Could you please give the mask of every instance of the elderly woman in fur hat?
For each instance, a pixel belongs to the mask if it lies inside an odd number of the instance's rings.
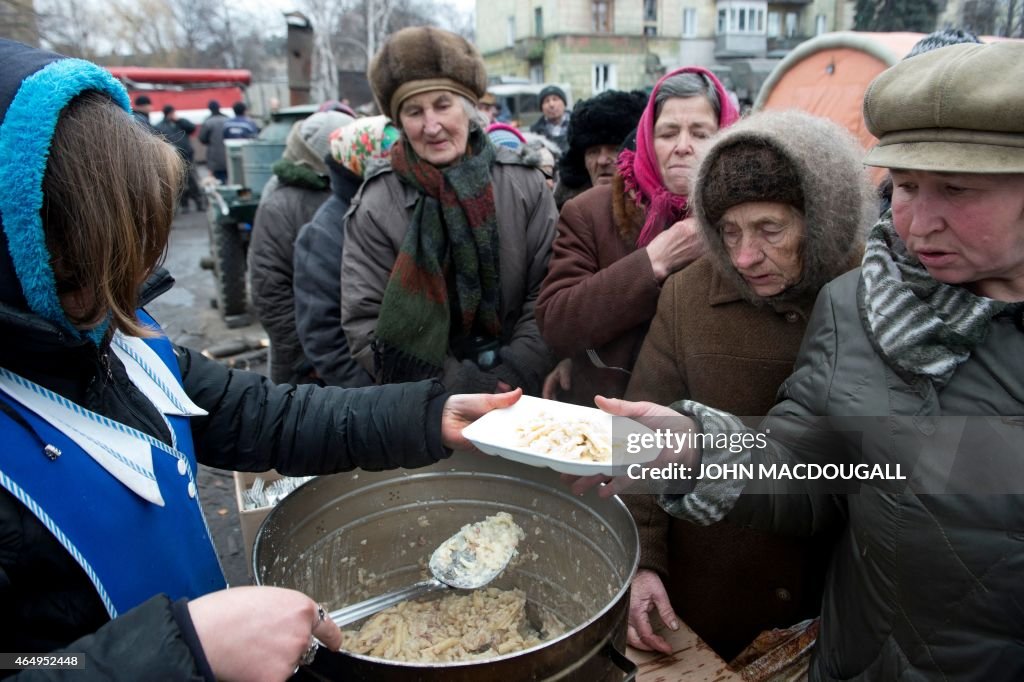
[[[869,231],[861,267],[828,283],[819,294],[792,373],[781,386],[777,403],[753,432],[731,414],[688,399],[666,408],[650,403],[603,401],[609,412],[636,418],[671,418],[673,432],[700,432],[706,445],[662,454],[657,467],[669,461],[702,470],[713,464],[751,465],[758,475],[682,481],[663,491],[657,501],[668,513],[702,525],[728,520],[782,534],[806,536],[835,532],[822,600],[821,627],[810,665],[810,680],[1024,680],[1024,593],[1021,521],[1024,516],[1024,372],[1024,117],[1024,43],[1008,42],[952,45],[906,59],[879,75],[865,92],[864,120],[879,142],[867,155],[866,163],[890,169],[894,184],[892,207]],[[720,447],[728,435],[762,437],[750,446]],[[599,490],[603,496],[622,491],[629,480],[620,477]],[[593,481],[576,481],[578,493]]]
[[[449,390],[491,392],[518,386],[535,395],[553,362],[534,319],[534,304],[547,268],[557,212],[542,173],[508,149],[495,147],[488,139],[475,104],[486,91],[486,71],[478,51],[460,36],[433,27],[415,27],[396,32],[372,60],[368,74],[377,102],[403,133],[391,150],[389,167],[367,179],[348,214],[342,269],[342,322],[354,358],[382,384],[439,376]]]
[[[594,395],[621,397],[666,277],[697,259],[703,249],[692,220],[686,218],[691,178],[714,135],[737,120],[739,115],[721,84],[710,71],[697,67],[685,67],[669,74],[656,84],[638,124],[635,152],[626,148],[617,158],[618,171],[610,184],[595,187],[563,205],[551,265],[538,301],[537,316],[544,338],[559,357],[571,359],[571,363],[559,363],[559,370],[570,369],[545,383],[559,382],[561,399],[592,406]]]
[[[862,151],[839,125],[798,111],[755,114],[719,136],[705,157],[694,196],[698,226],[708,247],[706,255],[667,280],[627,389],[626,399],[668,404],[686,397],[741,416],[765,415],[773,405],[776,392],[791,370],[816,296],[824,284],[859,264],[865,234],[875,216],[875,194],[860,163]],[[726,660],[731,659],[764,629],[788,626],[818,614],[827,541],[784,538],[723,521],[705,528],[670,518],[651,496],[630,496],[630,506],[641,533],[641,563],[631,591],[630,643],[640,648],[669,651],[666,641],[651,631],[648,610],[657,610],[667,623],[680,617]]]

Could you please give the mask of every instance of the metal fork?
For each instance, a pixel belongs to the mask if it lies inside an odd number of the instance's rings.
[[[261,477],[256,477],[251,486],[245,493],[247,500],[252,506],[252,508],[259,508],[267,506],[267,500],[265,494],[265,480]]]
[[[615,370],[631,376],[631,371],[621,367],[615,367],[606,365],[599,357],[594,349],[589,348],[585,350],[587,355],[593,365],[601,369]]]

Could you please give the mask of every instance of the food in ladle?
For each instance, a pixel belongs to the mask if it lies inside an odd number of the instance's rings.
[[[500,573],[516,553],[516,546],[526,535],[507,512],[499,512],[480,521],[463,526],[461,530],[441,544],[432,554],[429,564],[430,570],[436,578],[453,587],[474,588],[484,586]]]

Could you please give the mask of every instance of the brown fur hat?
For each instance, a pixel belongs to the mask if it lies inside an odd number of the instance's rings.
[[[719,149],[716,158],[716,162],[705,170],[702,192],[703,209],[709,223],[715,226],[729,208],[749,202],[776,202],[791,205],[804,212],[804,198],[800,178],[792,164],[767,142],[741,140]]]
[[[371,61],[367,75],[378,106],[382,112],[389,114],[394,124],[399,125],[398,111],[402,102],[412,96],[434,90],[448,90],[464,96],[475,103],[486,93],[487,79],[484,63],[476,48],[459,35],[433,27],[410,27],[399,31],[392,35]]]

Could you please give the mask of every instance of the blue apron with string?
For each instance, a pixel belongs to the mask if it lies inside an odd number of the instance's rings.
[[[194,598],[225,587],[225,581],[198,498],[195,457],[188,417],[206,414],[185,396],[174,350],[165,336],[141,339],[115,334],[111,349],[123,362],[131,380],[164,416],[172,434],[172,445],[90,411],[0,367],[0,398],[8,409],[0,411],[0,484],[20,501],[51,532],[89,576],[112,619],[160,592],[172,598]],[[139,319],[159,331],[155,322],[139,310]]]

